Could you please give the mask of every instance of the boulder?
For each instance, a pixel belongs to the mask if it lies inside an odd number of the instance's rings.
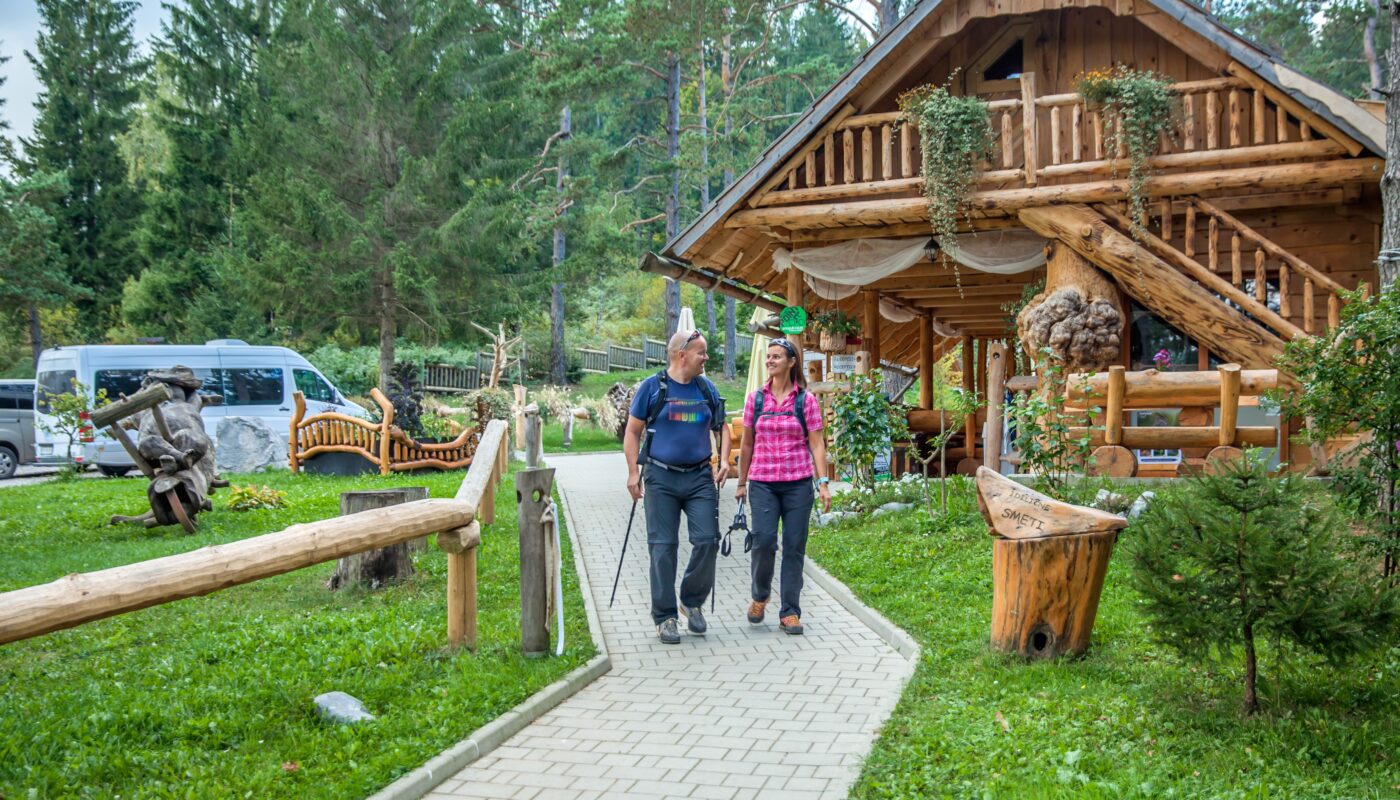
[[[236,416],[223,418],[219,423],[216,432],[217,445],[215,449],[217,466],[221,472],[252,472],[267,468],[285,468],[289,467],[287,446],[280,436],[261,418]]]
[[[888,513],[894,513],[910,509],[914,507],[913,503],[890,502],[879,506],[872,514],[872,516],[879,516]]]
[[[371,721],[376,718],[367,711],[362,702],[353,696],[340,691],[333,691],[316,696],[314,702],[320,715],[329,721],[345,724],[352,724],[364,721]]]
[[[1133,503],[1127,513],[1128,518],[1134,520],[1141,516],[1147,509],[1156,496],[1154,492],[1150,491],[1144,491]]]
[[[856,518],[860,516],[859,512],[851,511],[831,511],[833,512],[817,515],[816,522],[818,527],[825,527],[839,522],[845,519]]]

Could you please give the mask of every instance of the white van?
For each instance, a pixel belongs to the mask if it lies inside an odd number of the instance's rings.
[[[74,379],[85,387],[90,398],[103,389],[110,400],[137,392],[147,371],[181,365],[191,368],[205,383],[200,393],[222,396],[223,403],[202,410],[203,423],[211,438],[215,438],[220,419],[237,416],[262,418],[285,441],[289,439],[294,390],[304,392],[308,415],[332,410],[364,418],[368,416],[363,408],[346,400],[341,392],[301,355],[284,347],[251,346],[239,340],[223,339],[200,345],[88,345],[43,350],[38,361],[35,394],[36,423],[35,446],[39,464],[64,464],[67,438],[43,430],[49,406],[46,400],[49,393],[71,393]],[[121,445],[104,431],[84,432],[81,443],[74,444],[74,462],[96,465],[106,475],[124,474],[135,466]]]

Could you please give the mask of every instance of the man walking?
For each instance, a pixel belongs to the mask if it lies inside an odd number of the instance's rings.
[[[719,540],[718,519],[718,491],[727,478],[730,431],[725,422],[724,403],[712,382],[701,373],[708,358],[707,343],[698,331],[678,331],[667,344],[668,367],[640,383],[631,405],[624,438],[624,452],[629,472],[627,486],[634,501],[644,497],[650,567],[651,612],[661,643],[679,644],[678,611],[686,616],[689,631],[703,635],[708,628],[700,609],[713,589]],[[692,552],[680,585],[678,610],[675,581],[678,559],[680,515],[684,510]],[[717,462],[711,467],[711,434],[717,430],[721,433]]]

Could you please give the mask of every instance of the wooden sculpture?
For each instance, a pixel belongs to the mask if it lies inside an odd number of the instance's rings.
[[[995,649],[1032,658],[1054,658],[1064,654],[1081,655],[1088,646],[1106,570],[1117,533],[1128,524],[1126,518],[1095,509],[1071,505],[1034,491],[983,466],[977,472],[978,504],[993,537],[993,611],[990,642]]]
[[[137,467],[151,481],[146,490],[151,511],[135,516],[113,515],[111,524],[127,522],[140,523],[148,527],[179,524],[188,532],[195,532],[198,512],[213,509],[209,497],[216,488],[229,485],[216,473],[213,442],[205,430],[200,413],[204,406],[217,403],[219,399],[197,393],[203,382],[187,367],[177,366],[167,370],[149,371],[139,392],[92,412],[90,418],[94,428],[105,428],[122,445]],[[125,431],[126,426],[138,429],[138,440],[134,444]]]

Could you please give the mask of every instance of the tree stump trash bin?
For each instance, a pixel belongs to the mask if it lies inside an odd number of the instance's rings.
[[[1126,518],[1095,509],[1067,504],[1030,489],[983,466],[977,472],[978,504],[993,538],[993,608],[990,639],[993,649],[1034,659],[1050,659],[1065,655],[1079,655],[1087,650],[1107,568],[1117,533],[1129,524]]]

